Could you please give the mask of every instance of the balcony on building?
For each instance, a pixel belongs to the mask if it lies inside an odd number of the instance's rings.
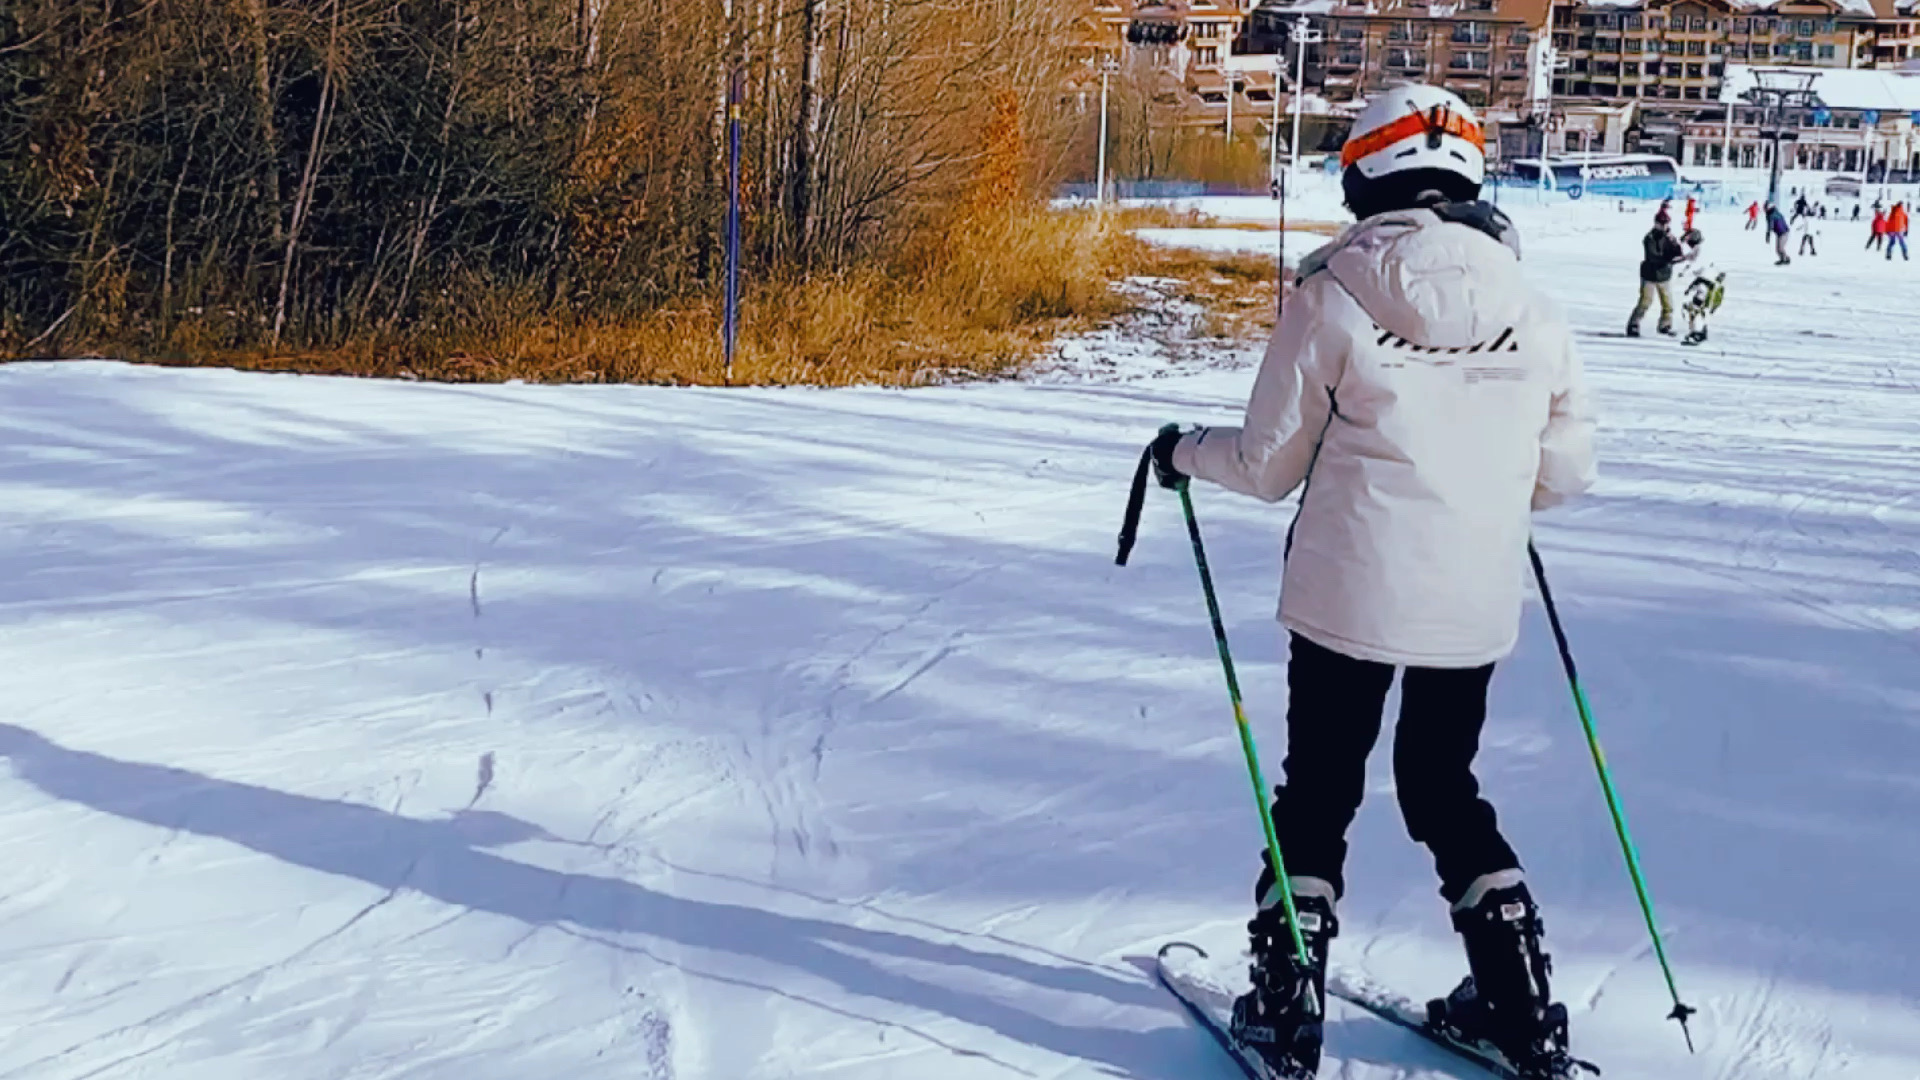
[[[1449,39],[1455,45],[1486,46],[1491,44],[1492,36],[1488,24],[1480,22],[1457,22],[1452,28]]]
[[[1337,47],[1330,51],[1325,62],[1326,69],[1331,73],[1350,74],[1365,65],[1365,49],[1357,47]]]
[[[1385,67],[1390,71],[1403,74],[1424,72],[1428,67],[1428,55],[1424,49],[1400,48],[1389,48],[1386,52]]]
[[[1425,45],[1429,39],[1429,26],[1423,22],[1395,21],[1388,26],[1385,36],[1387,42],[1397,44],[1410,44]]]

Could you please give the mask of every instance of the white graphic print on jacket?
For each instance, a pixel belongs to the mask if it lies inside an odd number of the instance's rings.
[[[1287,553],[1279,617],[1289,629],[1348,656],[1401,665],[1472,668],[1510,653],[1518,633],[1531,513],[1586,491],[1594,479],[1593,424],[1570,331],[1558,307],[1526,280],[1509,227],[1500,240],[1474,226],[1420,210],[1380,215],[1352,226],[1306,260],[1257,377],[1243,426],[1205,429],[1184,436],[1173,458],[1183,472],[1271,502],[1306,484]]]

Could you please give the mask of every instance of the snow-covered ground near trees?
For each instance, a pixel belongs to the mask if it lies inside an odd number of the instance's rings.
[[[1249,349],[1174,369],[1112,337],[1081,344],[1043,379],[906,392],[422,385],[73,363],[0,370],[0,1078],[498,1078],[1230,1078],[1232,1068],[1143,975],[1138,962],[1171,937],[1233,952],[1249,909],[1259,833],[1176,502],[1155,492],[1131,567],[1114,567],[1112,541],[1138,449],[1162,421],[1232,421],[1250,385]],[[1542,617],[1530,608],[1521,648],[1498,674],[1481,770],[1541,897],[1577,1047],[1620,1078],[1911,1080],[1920,1070],[1920,375],[1915,267],[1863,254],[1864,227],[1828,224],[1821,254],[1781,269],[1731,212],[1703,220],[1731,293],[1705,347],[1621,337],[1648,212],[1589,203],[1514,207],[1537,278],[1569,307],[1603,412],[1604,480],[1584,504],[1541,516],[1538,533],[1645,861],[1701,1049],[1689,1058],[1675,1027]],[[1413,997],[1443,992],[1464,969],[1423,854],[1406,839],[1379,760],[1356,828],[1337,957]],[[1277,774],[1285,715],[1276,567],[1288,512],[1210,489],[1196,495],[1269,777]],[[1413,1037],[1344,1007],[1334,1013],[1325,1075],[1362,1080],[1476,1075]]]

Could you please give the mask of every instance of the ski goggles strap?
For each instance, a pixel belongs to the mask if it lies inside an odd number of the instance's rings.
[[[1403,140],[1424,135],[1432,136],[1436,145],[1440,135],[1452,135],[1467,141],[1477,150],[1484,152],[1483,126],[1440,105],[1425,113],[1412,113],[1347,142],[1342,152],[1342,167],[1349,167],[1358,161]]]

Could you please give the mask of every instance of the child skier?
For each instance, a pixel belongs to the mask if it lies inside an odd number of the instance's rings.
[[[1290,632],[1288,746],[1272,812],[1289,878],[1279,883],[1269,865],[1254,888],[1252,989],[1234,1003],[1232,1033],[1280,1078],[1311,1077],[1320,1060],[1325,967],[1344,885],[1345,837],[1365,791],[1365,766],[1397,668],[1404,671],[1393,768],[1408,833],[1430,849],[1472,974],[1435,1007],[1455,1031],[1496,1048],[1527,1080],[1562,1080],[1578,1066],[1568,1051],[1567,1010],[1551,1000],[1540,916],[1516,857],[1472,774],[1492,673],[1517,640],[1531,513],[1582,493],[1593,481],[1593,427],[1566,318],[1522,272],[1512,223],[1478,197],[1484,176],[1483,128],[1461,98],[1438,87],[1414,84],[1385,90],[1361,114],[1343,151],[1345,201],[1359,221],[1306,259],[1252,390],[1243,425],[1164,434],[1150,446],[1158,478],[1168,487],[1191,475],[1273,503],[1305,487],[1287,545],[1280,619]],[[1304,969],[1295,959],[1280,889],[1289,888],[1311,961]]]
[[[1710,316],[1719,309],[1725,298],[1725,272],[1709,266],[1697,269],[1684,294],[1684,308],[1688,321],[1689,331],[1682,344],[1697,345],[1708,339],[1707,323]]]

